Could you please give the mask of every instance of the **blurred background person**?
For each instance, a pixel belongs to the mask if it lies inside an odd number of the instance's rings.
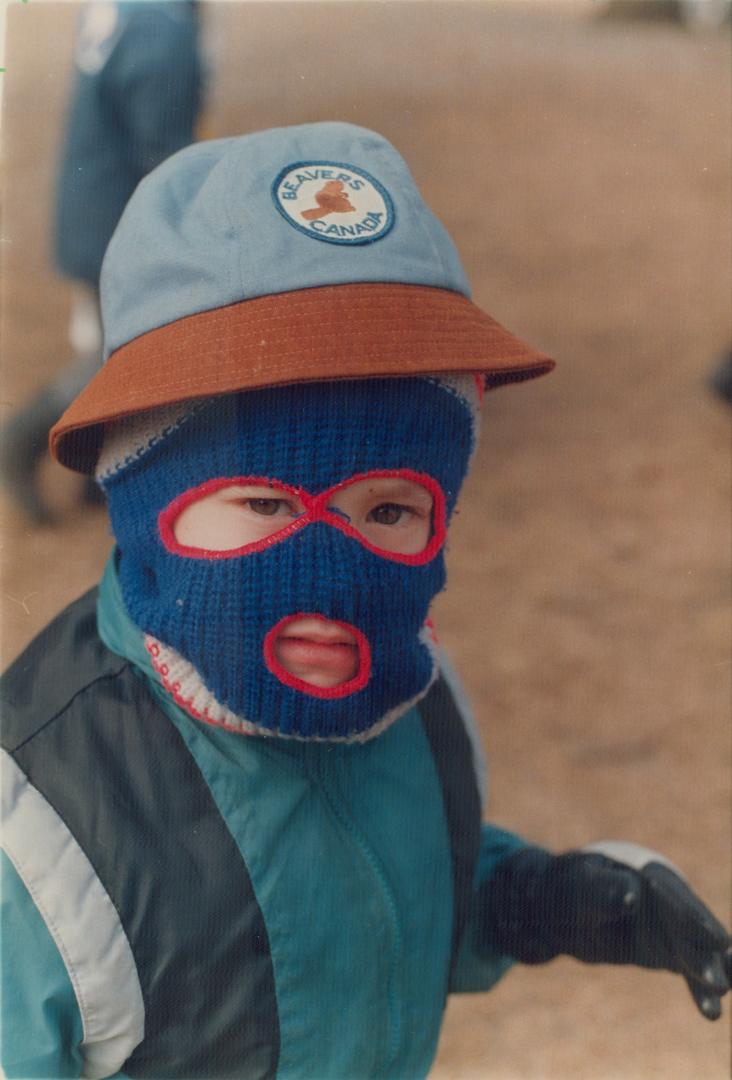
[[[719,30],[732,15],[732,0],[593,0],[595,14],[635,18],[675,19],[694,32],[707,33]]]
[[[711,387],[714,392],[732,407],[732,346],[730,348],[721,360],[713,370],[710,382]]]
[[[54,258],[57,269],[73,283],[68,333],[73,358],[57,375],[30,398],[7,423],[0,438],[0,472],[10,494],[37,525],[52,518],[37,483],[38,467],[45,453],[48,430],[101,364],[102,337],[98,295],[98,277],[107,243],[132,192],[143,177],[167,157],[193,141],[202,100],[203,68],[199,44],[199,5],[191,0],[126,0],[122,2],[94,0],[81,10],[74,45],[74,77],[66,118],[56,182],[53,231]],[[97,487],[91,482],[85,489],[85,498],[95,500]]]

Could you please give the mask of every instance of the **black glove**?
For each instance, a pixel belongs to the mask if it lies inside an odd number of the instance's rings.
[[[729,990],[732,979],[732,940],[723,927],[672,868],[654,853],[633,845],[609,844],[607,850],[630,851],[634,866],[594,851],[574,851],[556,857],[540,848],[525,848],[502,861],[493,877],[480,889],[481,935],[483,945],[528,964],[542,963],[564,953],[590,963],[634,964],[649,968],[664,969],[683,975],[701,1014],[712,1021],[721,1015],[721,997]]]

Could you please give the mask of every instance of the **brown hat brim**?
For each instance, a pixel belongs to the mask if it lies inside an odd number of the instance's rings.
[[[137,337],[116,350],[53,427],[50,434],[51,453],[59,462],[79,472],[93,473],[105,423],[143,410],[191,399],[296,382],[464,371],[484,373],[487,388],[539,376],[552,370],[555,362],[517,339],[464,296],[441,288],[387,283],[362,283],[304,289],[254,299],[188,316]]]

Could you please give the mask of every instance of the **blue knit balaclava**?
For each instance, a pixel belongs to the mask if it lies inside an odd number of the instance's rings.
[[[444,527],[450,517],[474,447],[475,423],[471,402],[450,381],[415,377],[301,384],[251,391],[207,400],[101,475],[120,552],[118,577],[129,616],[146,633],[146,643],[160,677],[177,701],[196,717],[237,730],[309,739],[363,740],[379,732],[411,706],[428,688],[436,672],[427,618],[431,600],[444,586]],[[296,525],[267,541],[241,551],[208,553],[179,547],[172,538],[171,521],[177,507],[225,480],[254,477],[304,493],[308,508]],[[365,474],[418,476],[434,495],[430,542],[419,556],[399,557],[374,549],[327,509],[330,490]],[[279,671],[268,645],[275,627],[303,612],[349,626],[359,638],[359,672],[347,685],[325,690],[307,686]]]

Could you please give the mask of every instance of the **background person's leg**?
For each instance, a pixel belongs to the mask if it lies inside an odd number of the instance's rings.
[[[3,483],[16,502],[36,524],[50,522],[51,516],[38,485],[38,469],[47,450],[49,429],[97,371],[101,363],[102,334],[98,291],[76,285],[70,312],[68,334],[75,356],[52,381],[46,384],[15,412],[0,435],[0,473]],[[85,498],[90,498],[96,490],[93,484],[84,488]]]

